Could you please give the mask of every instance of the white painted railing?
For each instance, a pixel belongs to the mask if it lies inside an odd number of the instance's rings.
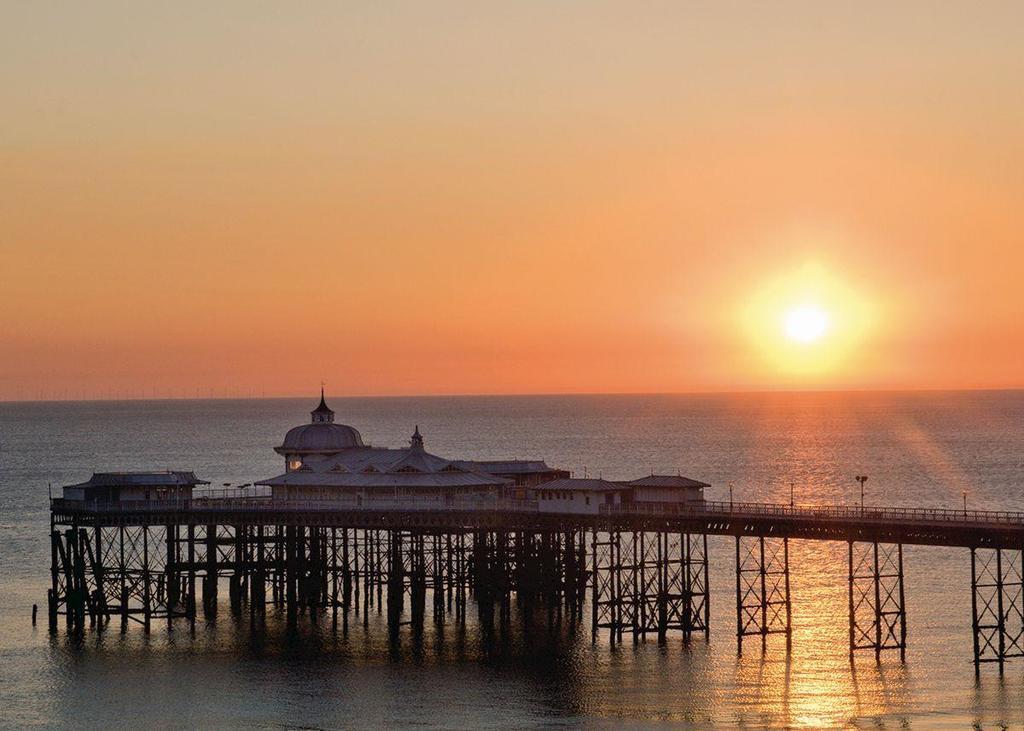
[[[617,505],[602,505],[600,509],[601,515],[702,515],[727,517],[732,519],[745,517],[784,517],[819,520],[823,519],[889,521],[904,523],[916,522],[923,523],[1018,524],[1024,527],[1024,512],[1006,511],[953,510],[949,509],[854,506],[793,506],[782,504],[735,502],[714,502],[707,501],[699,503],[629,503]]]
[[[306,500],[276,499],[268,496],[246,497],[204,497],[188,500],[115,501],[109,502],[67,500],[56,498],[51,500],[52,509],[91,513],[183,512],[202,510],[274,512],[328,512],[351,511],[374,512],[438,512],[471,511],[537,512],[539,504],[535,501],[500,498],[482,498],[455,497],[446,499],[422,498],[361,498],[354,496]]]
[[[524,513],[541,513],[537,501],[503,498],[466,496],[443,498],[413,497],[384,497],[366,498],[355,496],[300,500],[272,498],[268,493],[254,495],[252,491],[215,489],[202,492],[190,499],[102,502],[95,502],[55,499],[51,501],[53,508],[86,513],[176,512],[203,510],[275,512],[327,512],[350,511],[381,512],[431,512],[472,511]],[[931,524],[990,525],[1015,525],[1024,528],[1024,512],[885,507],[835,506],[792,506],[780,504],[737,502],[704,502],[700,503],[631,503],[599,506],[602,516],[678,516],[734,519],[771,517],[831,521],[860,521]]]

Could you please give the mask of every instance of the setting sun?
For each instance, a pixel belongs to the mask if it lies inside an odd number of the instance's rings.
[[[829,329],[830,319],[827,312],[814,305],[803,305],[795,308],[787,312],[784,321],[784,331],[790,339],[803,343],[811,343],[819,340]]]
[[[780,378],[802,386],[815,386],[826,378],[836,382],[857,371],[867,339],[874,333],[880,303],[835,274],[833,268],[812,261],[798,265],[786,272],[771,276],[749,294],[741,311],[741,322],[755,354]]]

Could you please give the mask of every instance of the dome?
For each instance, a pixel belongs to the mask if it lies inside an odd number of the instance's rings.
[[[334,423],[334,411],[327,406],[322,387],[320,404],[311,413],[311,423],[292,428],[286,434],[283,444],[274,450],[281,455],[306,454],[329,454],[352,448],[365,447],[358,430],[348,425]]]
[[[274,450],[280,454],[331,453],[352,448],[357,448],[365,446],[358,430],[348,425],[325,422],[317,422],[294,427],[287,432],[283,444]]]

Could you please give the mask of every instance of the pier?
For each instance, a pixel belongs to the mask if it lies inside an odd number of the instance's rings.
[[[353,426],[337,424],[322,394],[309,423],[291,428],[275,451],[285,459],[285,472],[242,489],[215,489],[189,471],[95,473],[89,481],[64,487],[62,497],[51,499],[51,586],[48,599],[49,629],[56,632],[61,615],[72,632],[138,623],[149,633],[155,621],[195,623],[199,612],[213,620],[225,583],[232,613],[259,621],[273,605],[294,625],[301,614],[329,613],[333,622],[369,621],[369,611],[386,612],[389,627],[422,627],[429,610],[434,623],[465,622],[471,602],[485,632],[509,623],[513,605],[555,621],[588,622],[594,641],[603,633],[611,643],[710,635],[709,536],[727,536],[735,542],[735,631],[739,652],[758,638],[763,649],[776,633],[792,646],[791,539],[847,543],[849,659],[859,652],[905,656],[907,635],[903,546],[917,545],[962,547],[971,562],[973,657],[976,667],[1024,656],[1024,513],[877,507],[805,506],[705,500],[706,483],[676,475],[651,475],[627,481],[575,477],[540,460],[452,460],[428,453],[418,425],[405,448],[370,447]]]
[[[764,646],[773,633],[792,641],[789,540],[839,541],[848,544],[849,654],[906,653],[908,620],[904,598],[903,546],[959,546],[970,563],[972,606],[973,658],[977,667],[1024,657],[1024,513],[875,507],[799,506],[755,503],[603,504],[592,514],[544,513],[535,499],[450,497],[443,501],[406,499],[378,500],[370,504],[344,499],[294,500],[274,498],[269,491],[209,490],[183,498],[103,502],[54,498],[51,502],[52,585],[48,604],[50,630],[57,631],[61,615],[71,633],[139,623],[148,633],[156,622],[194,624],[200,611],[209,619],[217,615],[220,593],[226,585],[231,612],[258,621],[272,604],[282,609],[293,624],[302,613],[329,613],[334,622],[367,622],[370,610],[386,612],[389,624],[464,621],[471,604],[485,629],[508,622],[512,603],[546,612],[550,621],[587,622],[594,639],[603,633],[611,642],[709,634],[708,536],[727,536],[735,541],[735,597],[736,633],[740,653],[752,639]]]

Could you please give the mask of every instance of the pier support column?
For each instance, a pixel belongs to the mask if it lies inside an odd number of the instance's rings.
[[[153,602],[150,565],[149,534],[148,526],[142,526],[142,539],[143,547],[141,577],[142,582],[143,604],[143,624],[146,635],[151,631],[152,608]]]
[[[979,673],[981,663],[997,663],[1002,674],[1006,660],[1016,657],[1024,657],[1024,551],[1018,550],[971,548],[972,599],[972,620],[975,669]]]
[[[409,535],[408,548],[409,583],[411,618],[413,628],[417,631],[422,630],[425,614],[427,580],[426,551],[425,538],[422,533],[413,533]]]
[[[473,536],[473,542],[471,559],[470,584],[472,595],[477,603],[478,615],[482,631],[489,637],[493,629],[495,592],[494,569],[494,535],[488,532],[475,532]]]
[[[710,592],[707,541],[707,534],[681,534],[680,539],[683,550],[682,562],[681,621],[681,629],[686,639],[690,639],[694,632],[703,632],[706,639],[709,635],[710,621]],[[788,582],[788,554],[787,552],[786,567],[787,628],[790,624],[788,602],[789,593]],[[667,590],[672,591],[672,585],[669,581]],[[669,599],[673,598],[670,592]]]
[[[172,627],[173,617],[182,614],[181,599],[180,550],[178,525],[167,525],[165,531],[166,555],[164,579],[166,584],[166,600],[168,628]]]
[[[264,616],[266,603],[266,582],[267,578],[266,561],[266,543],[263,525],[259,525],[250,528],[250,539],[249,558],[250,562],[249,581],[249,613],[252,620]]]
[[[624,588],[622,584],[621,543],[621,535],[618,530],[606,531],[594,530],[591,537],[592,552],[591,581],[592,640],[596,641],[600,629],[609,629],[609,640],[613,645],[621,639],[622,629],[622,605]]]
[[[489,579],[492,585],[493,594],[497,597],[499,608],[499,625],[503,628],[507,627],[510,622],[511,614],[511,579],[509,541],[509,532],[501,531],[492,535],[492,546]]]
[[[66,590],[63,576],[61,572],[60,554],[61,548],[61,532],[53,530],[51,524],[51,587],[48,593],[48,612],[49,630],[51,634],[57,631],[57,620],[60,605],[66,600]]]
[[[450,579],[451,557],[450,535],[445,536],[435,533],[430,536],[430,557],[428,574],[432,590],[433,619],[436,624],[443,624],[446,610],[446,590],[447,580]]]
[[[906,620],[902,544],[858,543],[849,541],[849,619],[850,659],[853,660],[855,651],[865,649],[874,651],[876,662],[880,661],[882,650],[899,650],[901,661],[905,659],[906,639]]]
[[[217,525],[206,525],[205,530],[205,558],[206,568],[203,583],[203,601],[204,615],[209,619],[215,618],[217,609],[218,597],[218,568]]]
[[[736,595],[738,652],[742,654],[743,637],[760,635],[762,642],[762,650],[766,648],[768,634],[786,634],[787,652],[791,646],[792,627],[788,556],[788,538],[742,537],[736,536]]]
[[[284,565],[284,597],[287,625],[292,628],[297,624],[298,604],[298,595],[297,591],[299,560],[297,554],[298,550],[298,532],[296,526],[285,526]]]
[[[330,532],[330,560],[331,590],[330,603],[332,610],[332,622],[336,625],[339,605],[341,606],[346,624],[351,598],[351,572],[348,537],[349,533],[348,529],[341,529],[339,534],[338,529],[331,527]]]
[[[196,600],[195,567],[196,556],[195,551],[195,528],[191,523],[187,527],[187,543],[186,547],[187,577],[186,589],[187,593],[186,602],[186,612],[190,623],[190,627],[194,630],[196,619]]]
[[[246,566],[245,556],[246,552],[245,540],[246,526],[237,524],[234,529],[232,572],[229,577],[229,601],[232,614],[237,617],[241,614]]]
[[[99,527],[93,527],[93,543],[89,542],[87,537],[83,537],[87,551],[94,590],[92,595],[93,601],[93,610],[100,630],[110,621],[109,603],[107,597],[106,555],[104,553],[107,549],[103,539],[103,529]]]
[[[470,565],[466,533],[457,533],[452,539],[453,561],[453,573],[454,607],[456,622],[464,625],[466,618],[467,593],[469,584]]]
[[[659,533],[636,532],[633,536],[632,546],[633,554],[633,591],[634,595],[633,628],[634,641],[646,638],[648,632],[656,633],[659,640],[665,640],[667,625],[667,592],[665,588],[665,580],[670,571],[667,557],[663,549],[663,540],[667,538],[667,534]],[[678,576],[680,572],[676,570],[674,574]]]

